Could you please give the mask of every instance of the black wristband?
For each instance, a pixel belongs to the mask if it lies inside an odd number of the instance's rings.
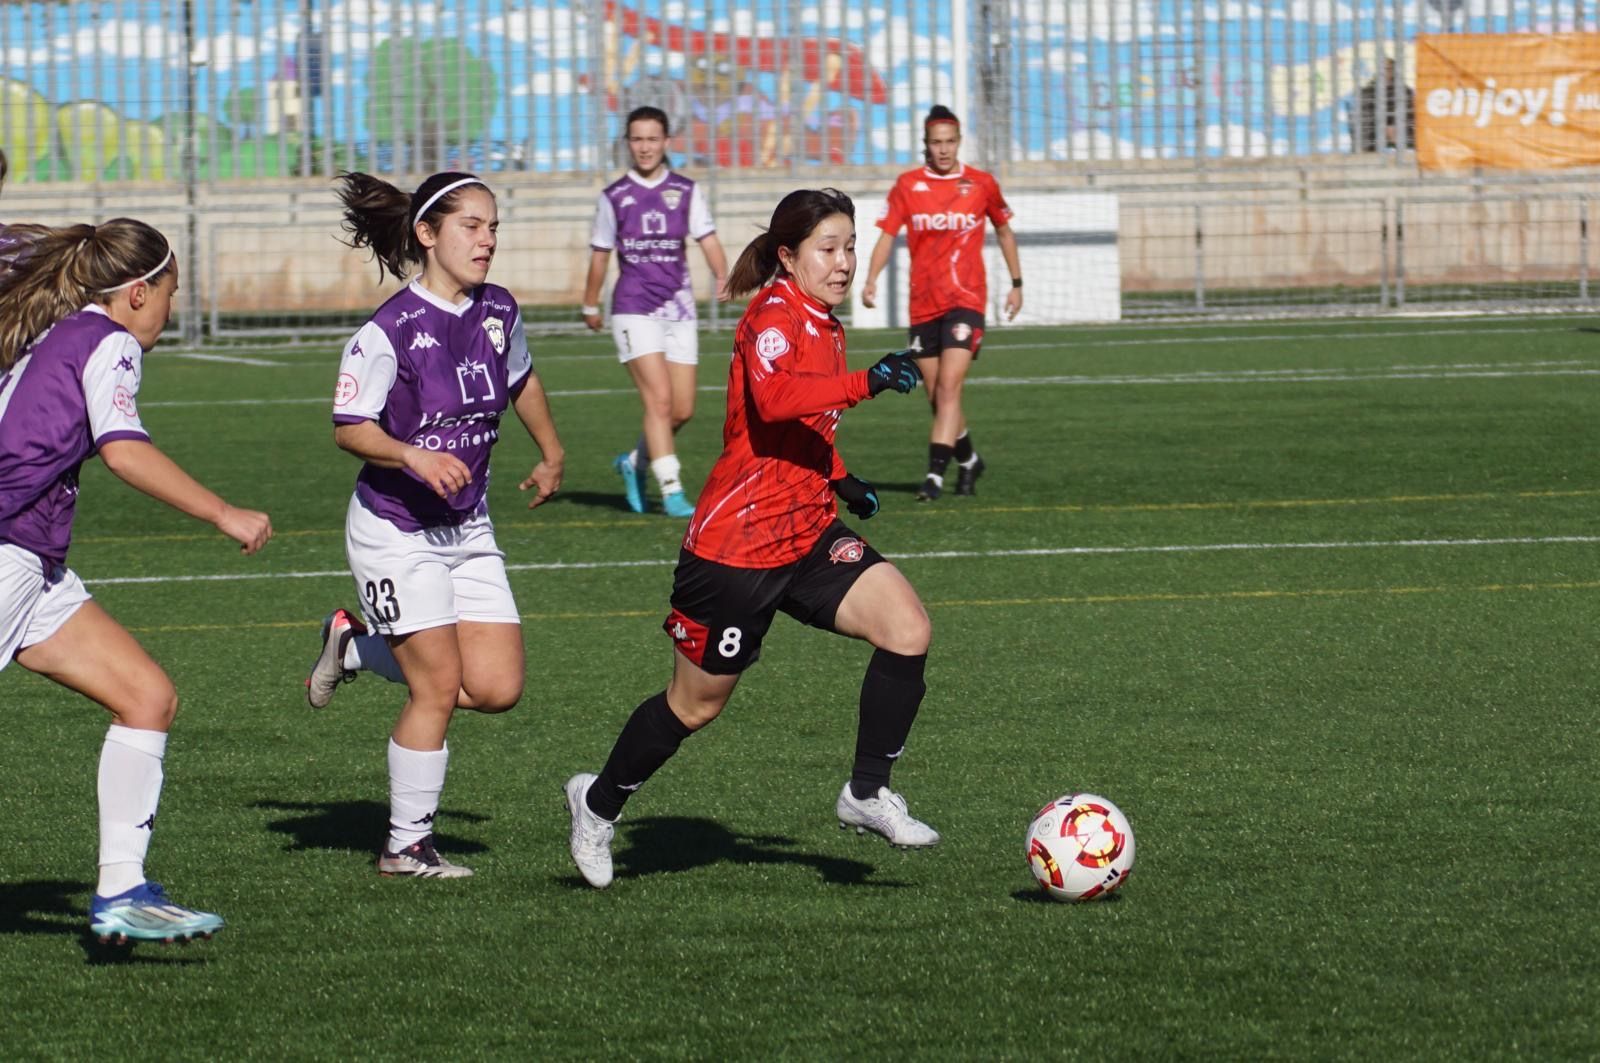
[[[1019,289],[1024,285],[1021,277],[1014,277],[1012,280],[1012,289]]]

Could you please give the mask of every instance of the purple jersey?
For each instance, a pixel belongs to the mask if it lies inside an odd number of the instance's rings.
[[[700,240],[715,232],[714,223],[693,180],[666,171],[650,182],[631,171],[603,190],[598,200],[591,238],[592,249],[618,252],[619,274],[613,293],[612,312],[675,320],[695,320],[696,308],[685,246],[686,239]]]
[[[8,371],[0,375],[0,541],[28,549],[49,565],[63,565],[69,547],[81,464],[106,442],[122,439],[150,440],[137,415],[136,400],[142,369],[142,350],[134,336],[93,304],[58,322],[37,340]]]
[[[358,477],[356,492],[367,508],[407,532],[459,524],[482,509],[488,481],[490,451],[498,436],[500,417],[528,379],[531,363],[518,307],[506,288],[485,284],[460,305],[452,305],[413,282],[384,303],[345,347],[335,392],[333,421],[341,425],[373,420],[392,438],[417,447],[453,454],[471,470],[472,482],[445,500],[409,471],[365,464]]]

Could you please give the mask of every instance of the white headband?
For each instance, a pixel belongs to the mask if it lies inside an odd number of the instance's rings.
[[[442,197],[453,191],[466,185],[475,184],[487,186],[485,182],[475,177],[466,177],[449,184],[437,191],[423,203],[422,207],[415,212],[412,219],[413,224],[424,217],[431,206]]]
[[[170,247],[167,252],[155,267],[139,277],[108,288],[99,289],[98,294],[107,294],[114,293],[139,283],[148,281],[167,267],[174,257],[174,253]]]

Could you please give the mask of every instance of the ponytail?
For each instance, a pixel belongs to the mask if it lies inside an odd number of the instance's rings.
[[[780,267],[777,242],[769,230],[760,234],[745,247],[728,275],[727,289],[731,298],[741,298],[765,285]]]
[[[354,249],[370,248],[379,268],[379,282],[386,272],[402,282],[412,271],[412,267],[425,265],[427,252],[415,236],[415,224],[420,221],[437,231],[444,217],[457,208],[459,188],[475,184],[488,187],[471,173],[447,172],[430,175],[414,193],[408,193],[379,178],[364,173],[347,171],[338,176],[336,195],[345,207],[341,227],[349,238],[341,241]]]
[[[174,252],[165,237],[152,227],[138,220],[119,218],[97,225],[81,224],[59,227],[31,224],[12,225],[0,231],[10,263],[0,274],[0,372],[9,370],[36,339],[51,326],[91,302],[107,303],[112,295],[139,282],[155,284],[174,268]]]
[[[841,213],[854,220],[854,206],[849,197],[833,188],[796,190],[785,196],[774,210],[769,227],[743,250],[729,275],[727,285],[730,297],[741,297],[761,287],[782,271],[779,250],[783,248],[796,249],[824,219]]]

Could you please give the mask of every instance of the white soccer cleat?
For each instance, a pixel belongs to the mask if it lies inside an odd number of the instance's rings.
[[[596,889],[606,889],[613,882],[613,868],[611,848],[615,825],[590,810],[586,802],[586,794],[597,777],[594,773],[578,773],[566,782],[564,789],[566,805],[571,816],[570,851],[574,862],[585,880]]]
[[[432,878],[458,878],[471,877],[474,871],[464,866],[453,864],[438,854],[431,834],[397,852],[391,852],[385,847],[377,862],[377,870],[381,875]]]
[[[909,815],[905,798],[885,787],[880,787],[876,796],[864,800],[855,798],[847,781],[835,805],[841,829],[855,828],[858,834],[870,831],[887,839],[891,845],[901,848],[918,848],[936,845],[941,840],[937,830]]]
[[[339,607],[325,618],[322,628],[322,648],[306,681],[306,698],[312,708],[319,709],[327,707],[340,683],[355,680],[357,673],[344,667],[345,652],[353,636],[366,634],[365,624],[345,610]]]

